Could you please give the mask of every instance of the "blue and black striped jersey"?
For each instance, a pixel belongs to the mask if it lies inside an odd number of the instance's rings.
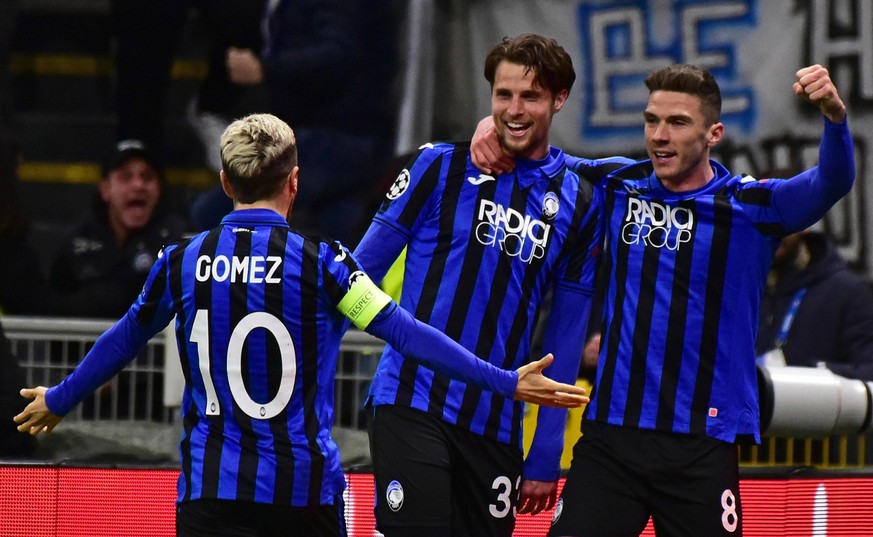
[[[594,393],[586,411],[586,419],[620,425],[707,436],[731,442],[740,434],[760,439],[758,390],[754,347],[760,298],[776,247],[783,235],[812,225],[851,188],[854,176],[852,142],[846,126],[826,123],[818,167],[787,180],[757,180],[748,176],[733,176],[717,162],[711,161],[715,176],[706,186],[691,192],[671,192],[654,176],[650,161],[631,164],[602,179],[604,171],[615,170],[615,162],[599,162],[567,157],[568,165],[597,182],[596,188],[605,193],[606,244],[603,269],[609,274],[603,305],[602,343]]]
[[[247,209],[229,213],[219,227],[164,249],[151,271],[141,295],[124,317],[102,336],[72,375],[46,393],[46,404],[60,416],[122,368],[150,338],[176,317],[176,334],[186,383],[182,401],[183,432],[180,447],[179,501],[210,498],[299,506],[332,504],[346,486],[337,446],[329,433],[334,423],[334,386],[339,345],[350,319],[372,334],[391,341],[438,370],[511,397],[517,387],[517,373],[492,368],[436,330],[414,320],[374,286],[349,252],[338,243],[327,244],[293,233],[284,218],[270,209]]]
[[[532,328],[537,321],[542,299],[551,286],[574,293],[579,310],[576,315],[587,319],[587,306],[593,290],[601,235],[592,187],[565,168],[563,152],[554,148],[545,159],[537,161],[517,159],[516,172],[495,177],[480,173],[470,161],[468,144],[426,144],[398,176],[354,255],[377,282],[405,245],[407,250],[400,304],[419,319],[439,329],[482,358],[499,367],[514,369],[529,361]],[[367,401],[373,405],[391,404],[417,408],[479,435],[520,446],[522,406],[503,397],[448,378],[413,362],[389,345],[380,363]],[[580,344],[569,357],[556,355],[549,376],[564,382],[575,382],[582,350]]]

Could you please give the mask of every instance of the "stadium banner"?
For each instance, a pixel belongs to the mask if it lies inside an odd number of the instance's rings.
[[[0,464],[0,537],[46,537],[65,536],[118,537],[131,536],[170,537],[175,535],[175,502],[179,469],[138,467],[87,467],[15,464]],[[744,534],[755,536],[807,536],[854,537],[873,534],[873,479],[869,472],[821,473],[810,470],[801,473],[775,469],[766,476],[741,479],[740,487],[743,500]],[[373,477],[371,473],[350,472],[346,475],[348,487],[344,495],[348,537],[375,537],[381,534],[375,529]],[[556,512],[552,509],[536,515],[518,515],[514,536],[533,537],[545,535]],[[651,520],[643,536],[654,536]]]
[[[839,203],[819,225],[833,236],[851,265],[873,276],[873,220],[868,215],[873,205],[873,190],[864,185],[870,171],[870,149],[873,136],[873,2],[852,0],[541,0],[453,0],[443,21],[436,17],[438,54],[451,55],[451,61],[436,61],[434,132],[469,139],[475,120],[490,113],[489,88],[482,74],[482,61],[489,48],[503,37],[531,31],[556,38],[572,55],[578,78],[566,105],[554,121],[552,143],[578,156],[593,157],[616,155],[644,158],[643,113],[648,93],[642,81],[652,69],[672,63],[693,63],[707,68],[716,76],[722,91],[726,136],[713,155],[735,173],[747,173],[757,177],[774,168],[804,169],[815,165],[823,119],[816,108],[793,95],[792,86],[798,68],[817,63],[828,67],[848,108],[856,149],[858,180],[851,194]]]

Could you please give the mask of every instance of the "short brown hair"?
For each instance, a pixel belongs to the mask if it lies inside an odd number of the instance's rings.
[[[699,97],[701,101],[701,107],[705,117],[712,124],[719,122],[721,109],[721,98],[719,86],[711,73],[707,70],[691,64],[677,64],[655,70],[647,76],[645,83],[650,93],[657,91],[669,91],[689,94]]]
[[[235,198],[240,202],[249,204],[260,200],[269,199],[275,196],[297,163],[297,152],[295,135],[289,125],[274,115],[268,114],[253,114],[234,121],[228,126],[220,138],[220,148],[223,171],[233,189]]]
[[[537,86],[549,90],[553,96],[564,90],[569,92],[576,78],[571,56],[554,39],[531,33],[526,33],[513,38],[506,37],[487,54],[484,65],[484,75],[493,89],[497,67],[503,61],[525,66],[527,71],[534,70],[534,82]]]

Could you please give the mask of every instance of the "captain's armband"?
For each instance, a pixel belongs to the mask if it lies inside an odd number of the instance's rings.
[[[350,286],[348,291],[336,308],[352,321],[357,328],[364,330],[387,304],[391,302],[392,298],[385,293],[364,273],[356,270],[350,277]]]

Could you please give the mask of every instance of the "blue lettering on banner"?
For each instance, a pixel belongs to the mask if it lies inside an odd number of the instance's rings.
[[[648,94],[643,82],[647,74],[654,69],[675,63],[692,63],[710,70],[718,80],[722,94],[722,121],[745,132],[750,132],[754,126],[756,103],[753,87],[739,80],[736,46],[756,24],[758,0],[739,0],[715,2],[708,0],[636,0],[622,1],[579,2],[579,19],[583,65],[581,81],[584,85],[581,128],[581,137],[615,137],[638,136],[644,124],[642,113]]]

